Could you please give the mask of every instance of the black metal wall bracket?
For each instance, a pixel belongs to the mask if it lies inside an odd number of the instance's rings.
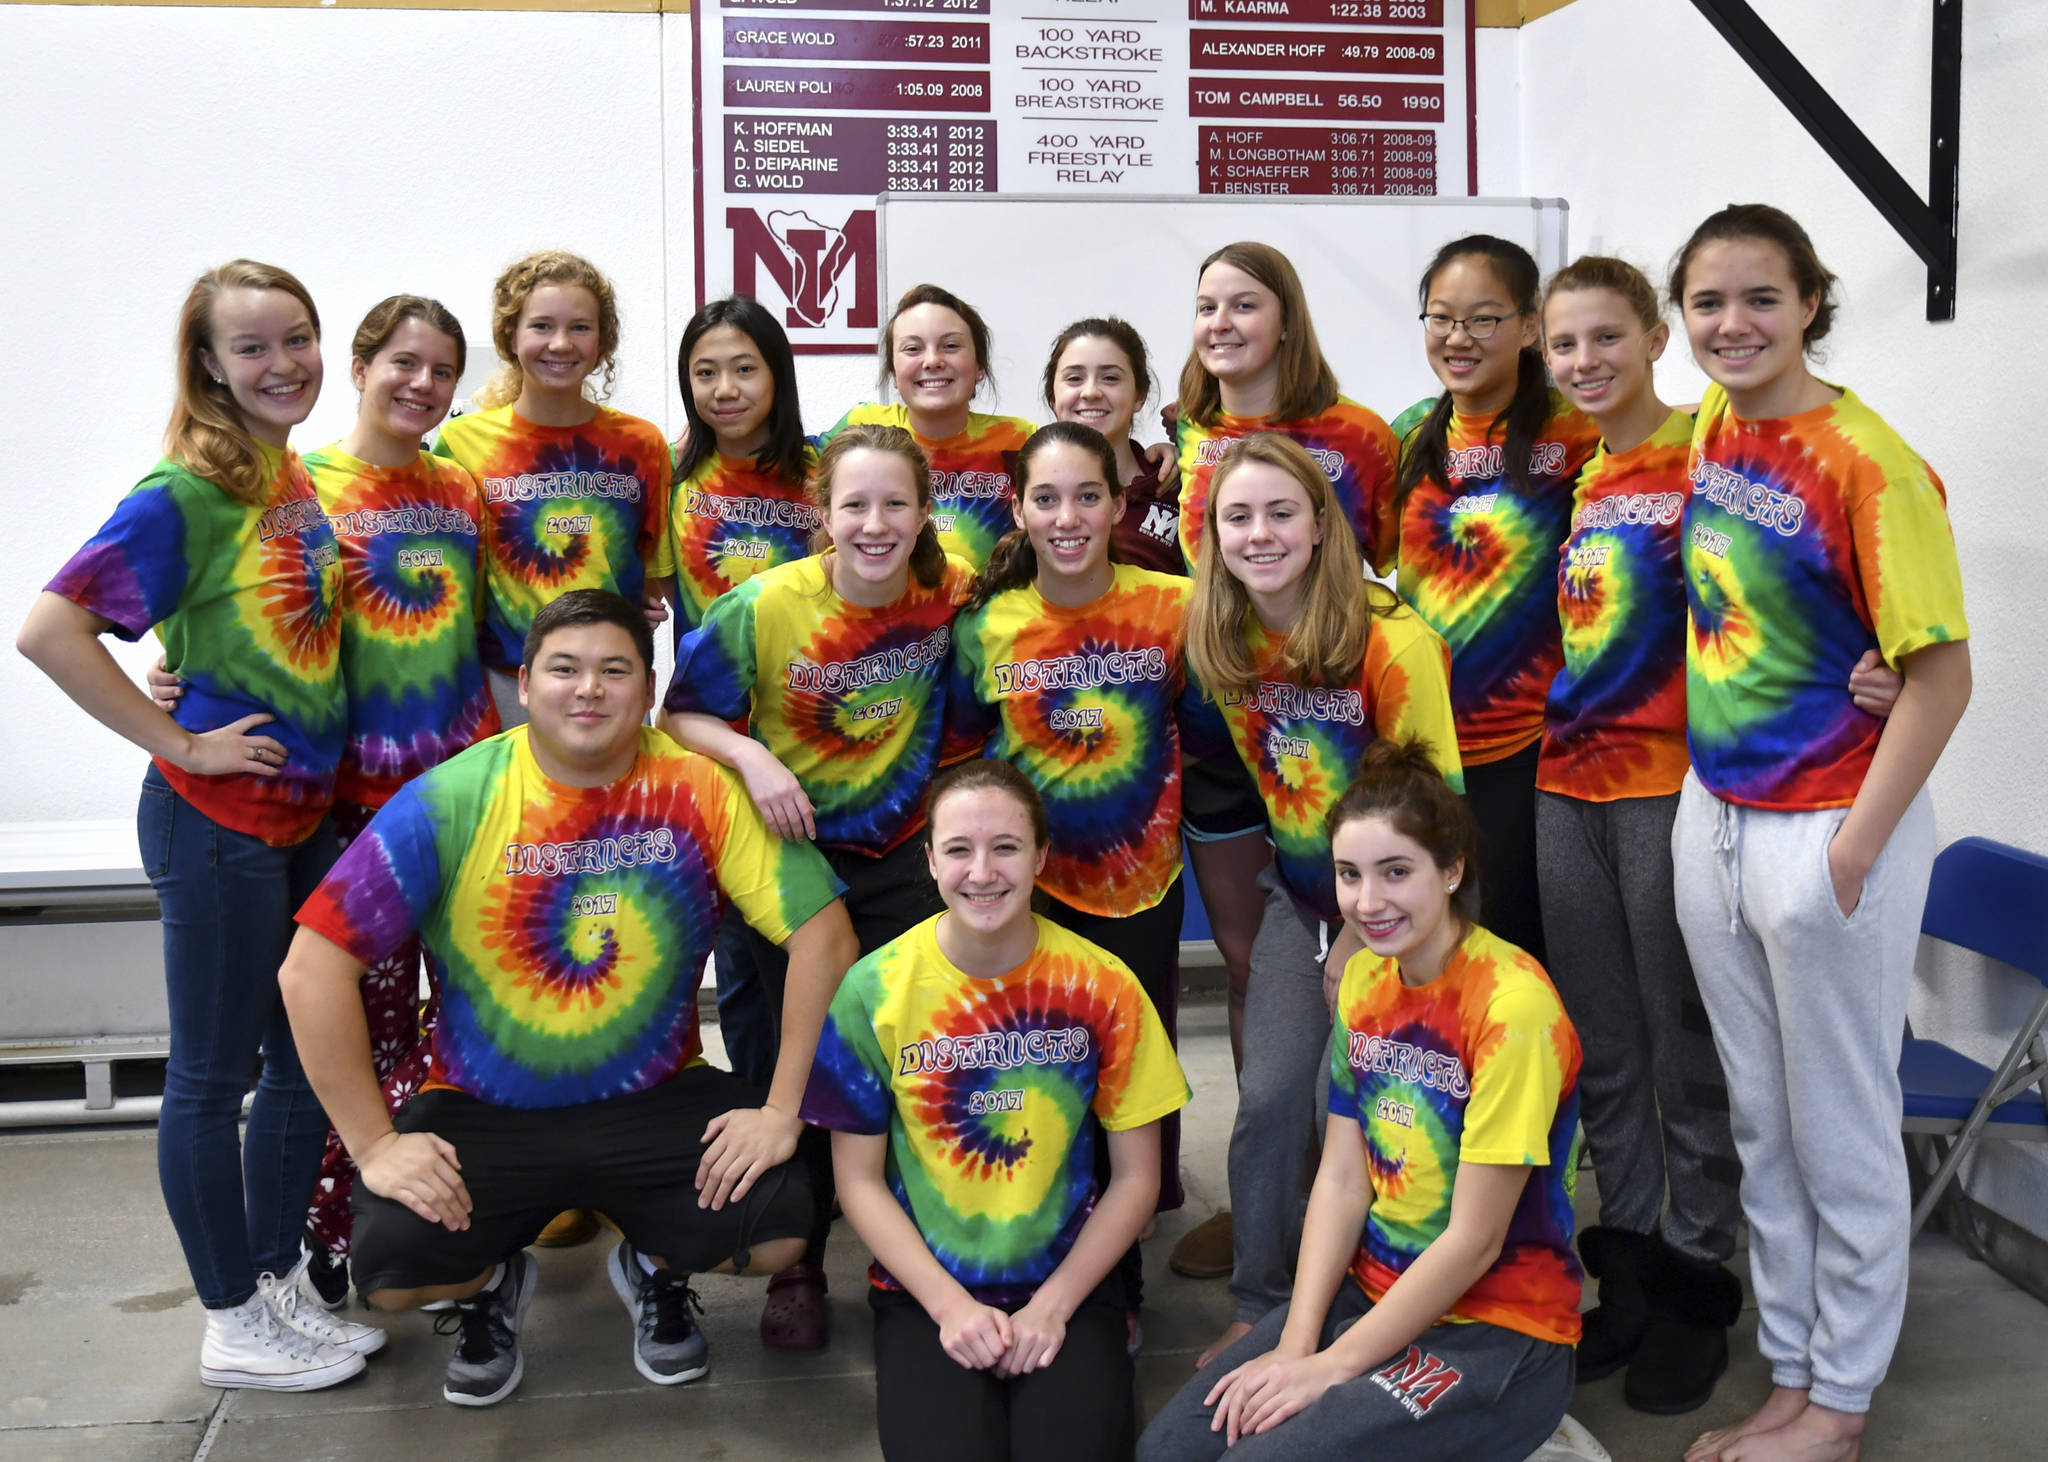
[[[1930,198],[1925,202],[1745,0],[1693,0],[1694,4],[1858,187],[1928,267],[1926,318],[1932,322],[1954,320],[1958,250],[1959,144],[1961,100],[1962,0],[1934,0],[1929,155]]]

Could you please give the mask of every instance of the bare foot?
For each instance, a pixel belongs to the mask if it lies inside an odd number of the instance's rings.
[[[1809,1405],[1790,1422],[1778,1429],[1753,1433],[1730,1444],[1722,1454],[1723,1462],[1857,1462],[1865,1416],[1841,1412],[1819,1405]]]
[[[1784,1427],[1808,1408],[1808,1393],[1802,1389],[1774,1387],[1769,1397],[1756,1411],[1739,1423],[1702,1434],[1684,1453],[1684,1462],[1712,1462],[1723,1457],[1724,1450],[1741,1438]]]
[[[1199,1371],[1209,1365],[1214,1359],[1249,1332],[1253,1328],[1248,1322],[1234,1321],[1198,1356],[1195,1366]]]

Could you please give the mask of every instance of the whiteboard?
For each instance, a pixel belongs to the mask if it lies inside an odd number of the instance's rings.
[[[983,390],[975,408],[1046,421],[1041,379],[1050,344],[1067,324],[1090,315],[1121,315],[1139,329],[1153,358],[1154,397],[1140,419],[1142,440],[1157,436],[1155,407],[1174,398],[1190,345],[1197,274],[1202,259],[1226,243],[1248,239],[1269,243],[1288,255],[1302,279],[1318,338],[1345,394],[1391,419],[1413,402],[1440,390],[1424,354],[1417,291],[1421,272],[1442,242],[1474,232],[1492,233],[1528,247],[1546,276],[1567,262],[1567,205],[1563,200],[1526,198],[1092,197],[1083,196],[882,194],[877,199],[882,318],[905,290],[919,283],[939,283],[978,309],[990,325],[996,394]]]

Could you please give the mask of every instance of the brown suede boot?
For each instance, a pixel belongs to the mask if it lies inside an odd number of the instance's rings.
[[[1183,1276],[1200,1279],[1227,1277],[1233,1270],[1234,1228],[1230,1209],[1221,1209],[1186,1232],[1171,1250],[1168,1261],[1170,1269]]]

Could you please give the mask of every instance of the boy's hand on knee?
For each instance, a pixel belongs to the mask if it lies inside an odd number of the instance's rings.
[[[695,1178],[701,1208],[717,1210],[729,1201],[741,1200],[763,1173],[793,1158],[803,1126],[801,1119],[771,1107],[733,1109],[711,1120],[700,1139],[707,1146]]]
[[[460,1163],[454,1146],[431,1132],[399,1133],[394,1131],[377,1138],[357,1160],[360,1179],[372,1193],[403,1204],[418,1216],[456,1232],[469,1228],[472,1201],[460,1176]]]
[[[999,1309],[981,1303],[963,1291],[959,1303],[933,1318],[939,1326],[942,1350],[964,1368],[979,1370],[999,1367],[1014,1342],[1013,1318]]]
[[[1066,1322],[1035,1298],[1009,1318],[1011,1341],[995,1367],[998,1375],[1006,1378],[1026,1374],[1050,1365],[1063,1345],[1066,1332]]]

